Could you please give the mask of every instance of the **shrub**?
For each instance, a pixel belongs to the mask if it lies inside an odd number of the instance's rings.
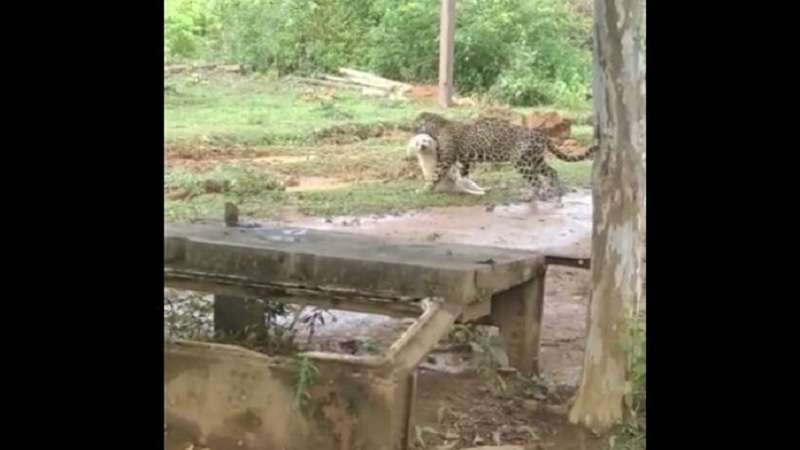
[[[331,71],[341,66],[361,67],[393,79],[421,82],[435,81],[438,74],[440,0],[314,0],[169,0],[166,24],[167,48],[170,55],[186,57],[209,56],[228,63],[237,63],[254,70],[277,70],[280,74]],[[515,105],[554,103],[573,105],[585,102],[590,84],[591,66],[590,44],[591,18],[578,14],[564,0],[460,0],[457,5],[455,47],[455,85],[459,93],[487,93]]]

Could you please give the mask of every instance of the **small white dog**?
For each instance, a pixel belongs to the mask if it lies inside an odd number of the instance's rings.
[[[416,155],[419,164],[422,170],[424,178],[426,182],[432,182],[434,172],[436,167],[438,146],[436,141],[430,135],[424,134],[420,134],[412,137],[407,146],[407,152],[406,159],[412,159]],[[465,193],[473,195],[484,195],[486,191],[470,179],[461,176],[458,164],[454,164],[448,173],[447,177],[441,180],[433,187],[436,192],[456,192]]]

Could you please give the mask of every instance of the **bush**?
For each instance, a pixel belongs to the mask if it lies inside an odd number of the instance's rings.
[[[514,104],[566,103],[572,105],[585,102],[590,84],[591,70],[590,38],[591,22],[589,18],[579,16],[560,0],[461,0],[458,4],[455,43],[455,84],[460,92],[490,92],[496,97]],[[399,7],[394,1],[376,1],[376,10],[385,10],[380,23],[370,31],[367,66],[384,76],[406,80],[433,81],[438,75],[439,0],[404,1]]]
[[[379,12],[380,20],[368,33],[367,40],[370,44],[363,60],[366,67],[383,76],[399,80],[428,81],[436,80],[438,73],[438,59],[439,15],[438,0],[408,1],[399,2],[388,0],[377,0],[375,8]]]
[[[165,31],[165,40],[167,55],[172,57],[195,58],[200,56],[205,52],[207,44],[215,39],[220,29],[219,17],[213,13],[209,0],[170,0],[166,2]]]
[[[569,6],[558,0],[537,0],[529,2],[531,9],[525,16],[523,37],[511,50],[514,55],[510,65],[496,80],[491,89],[496,96],[514,105],[529,105],[559,103],[575,106],[586,102],[586,96],[590,93],[591,77],[591,48],[590,44],[591,20],[574,14]]]
[[[371,19],[370,9],[373,2],[368,0],[352,0],[345,2],[330,0],[305,1],[301,0],[208,0],[214,2],[214,7],[222,23],[222,32],[214,47],[214,51],[220,59],[241,64],[255,70],[277,69],[280,73],[327,71],[350,62],[365,44],[363,36]]]
[[[197,57],[205,53],[225,62],[236,63],[255,70],[276,70],[280,73],[332,71],[341,66],[361,67],[393,79],[421,82],[435,81],[438,74],[440,0],[352,0],[345,2],[334,0],[169,0],[176,3],[167,9],[167,46],[172,56]],[[532,105],[546,103],[578,104],[586,101],[591,73],[590,37],[591,19],[578,15],[564,0],[460,0],[457,5],[455,47],[455,84],[459,93],[486,92],[515,105]]]

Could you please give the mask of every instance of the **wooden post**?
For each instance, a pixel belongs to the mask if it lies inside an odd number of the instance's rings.
[[[265,304],[257,299],[249,299],[241,297],[222,295],[214,295],[214,324],[215,332],[221,335],[232,335],[241,337],[243,333],[250,331],[263,331],[265,327]],[[238,208],[235,204],[228,202],[225,206],[224,222],[227,227],[237,227],[239,222],[239,213]]]
[[[442,107],[446,108],[452,105],[453,81],[454,38],[455,16],[455,0],[442,0],[441,14],[440,19],[440,42],[439,75],[439,102]]]

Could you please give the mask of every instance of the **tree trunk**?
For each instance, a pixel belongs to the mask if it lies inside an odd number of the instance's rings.
[[[597,130],[600,147],[595,156],[592,175],[593,183],[592,290],[588,316],[587,337],[582,380],[569,416],[570,421],[602,432],[623,419],[623,403],[627,388],[628,360],[626,351],[629,341],[628,320],[638,308],[643,292],[644,223],[645,173],[644,166],[645,144],[645,114],[643,48],[644,0],[595,0],[594,94]]]

